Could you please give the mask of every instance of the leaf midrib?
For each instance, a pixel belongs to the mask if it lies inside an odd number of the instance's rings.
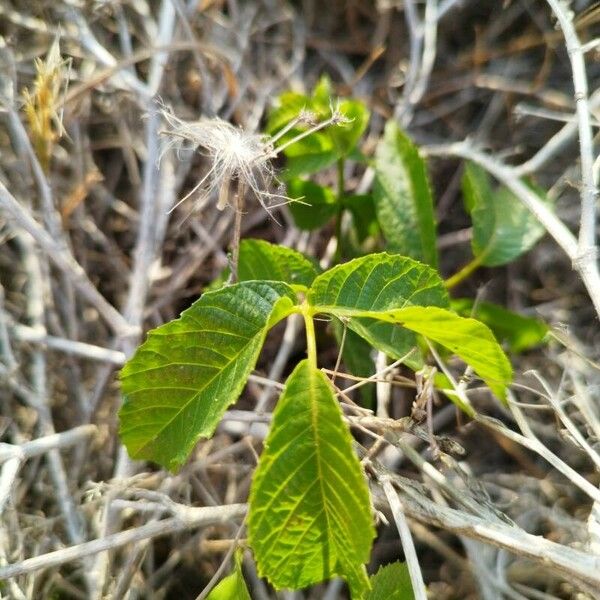
[[[217,372],[207,380],[205,384],[199,388],[196,394],[192,395],[190,399],[183,404],[180,408],[165,424],[162,428],[158,429],[153,438],[145,442],[143,446],[139,447],[135,454],[138,456],[154,443],[173,423],[188,406],[196,400],[200,394],[228,369],[251,344],[251,343],[256,341],[260,334],[264,334],[265,328],[256,334],[256,335],[248,339],[248,343],[243,346],[239,353],[238,353],[230,359],[222,369],[217,368]]]

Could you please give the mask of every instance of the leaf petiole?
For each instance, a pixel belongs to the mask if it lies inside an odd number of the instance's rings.
[[[301,313],[304,319],[307,345],[307,354],[308,360],[311,366],[316,369],[317,367],[317,357],[316,336],[315,332],[312,308],[305,302],[301,306]]]
[[[444,287],[448,290],[453,288],[466,279],[479,268],[486,257],[488,253],[482,253],[474,258],[456,273],[444,281]]]

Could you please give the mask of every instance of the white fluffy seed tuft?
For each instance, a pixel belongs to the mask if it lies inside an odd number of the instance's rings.
[[[188,194],[178,202],[172,210],[197,191],[203,196],[207,196],[217,190],[219,198],[217,206],[222,211],[230,202],[229,188],[232,181],[237,181],[252,191],[263,207],[268,210],[271,199],[279,196],[268,191],[274,177],[274,171],[270,160],[275,156],[272,144],[268,136],[250,133],[219,118],[185,121],[177,117],[168,108],[163,108],[162,115],[170,128],[164,132],[170,139],[167,148],[179,147],[186,142],[189,147],[206,155],[210,160],[211,166],[208,172]]]

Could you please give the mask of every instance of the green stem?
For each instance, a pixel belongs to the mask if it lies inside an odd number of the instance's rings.
[[[337,162],[337,184],[338,190],[337,188],[338,200],[341,200],[344,193],[345,185],[344,177],[345,165],[345,157],[340,157]]]
[[[317,356],[316,337],[312,312],[307,305],[303,306],[302,314],[304,319],[307,345],[307,355],[310,363],[316,370],[317,366]]]
[[[337,209],[335,225],[336,249],[334,257],[334,262],[339,262],[341,255],[341,245],[342,223],[343,212],[342,199],[344,194],[345,184],[344,178],[345,162],[344,157],[340,157],[337,162],[337,203],[338,209]]]
[[[483,253],[473,259],[459,271],[443,282],[446,288],[447,289],[451,289],[463,281],[471,275],[481,264],[485,258],[486,254],[487,253]]]

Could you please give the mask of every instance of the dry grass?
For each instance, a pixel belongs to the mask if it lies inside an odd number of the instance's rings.
[[[140,0],[86,2],[5,0],[0,3],[0,199],[0,404],[2,432],[0,487],[0,579],[0,593],[7,598],[195,598],[218,569],[236,536],[265,425],[253,411],[273,408],[274,388],[303,350],[293,318],[268,341],[257,375],[213,439],[199,445],[190,463],[176,476],[129,461],[116,436],[116,413],[120,400],[115,374],[148,329],[176,317],[225,266],[236,210],[222,199],[230,175],[242,176],[260,202],[248,201],[241,222],[242,232],[301,249],[327,263],[332,257],[332,228],[308,235],[295,229],[284,203],[278,207],[273,145],[260,134],[265,115],[276,93],[286,88],[310,89],[322,72],[330,73],[339,94],[361,97],[374,114],[362,149],[370,153],[386,119],[395,116],[417,141],[439,155],[429,161],[438,201],[442,271],[448,277],[469,260],[469,224],[460,199],[460,163],[438,145],[464,140],[550,190],[559,218],[575,232],[579,225],[582,172],[575,128],[564,139],[554,137],[575,112],[571,67],[562,36],[545,1],[486,2],[445,0],[418,2],[321,2]],[[517,377],[510,410],[501,410],[482,390],[468,393],[481,413],[497,419],[461,424],[452,406],[436,406],[433,422],[442,454],[432,458],[424,441],[377,420],[357,422],[357,438],[370,449],[376,506],[393,523],[389,507],[395,492],[413,537],[420,568],[431,598],[600,599],[600,456],[597,449],[600,436],[600,326],[589,294],[559,246],[548,237],[523,259],[503,269],[483,269],[461,286],[459,295],[479,294],[524,313],[542,315],[554,328],[558,340],[514,360]],[[581,42],[592,44],[586,58],[592,124],[598,119],[600,70],[593,43],[599,32],[600,12],[590,1],[571,2]],[[392,418],[407,416],[415,393],[402,370],[390,369],[391,386],[379,386],[389,394]],[[382,521],[370,569],[403,556],[395,527]],[[347,598],[339,581],[299,594],[278,594],[280,598]],[[248,553],[244,568],[255,599],[277,597],[257,578]],[[368,171],[357,164],[346,173],[349,191],[368,187]],[[205,154],[175,148],[165,130],[187,139]],[[214,136],[223,136],[235,152],[219,156]],[[323,367],[335,367],[334,347],[322,351]]]

